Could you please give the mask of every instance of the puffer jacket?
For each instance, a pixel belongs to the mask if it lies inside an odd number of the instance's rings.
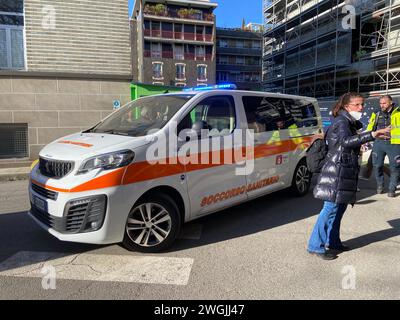
[[[329,148],[326,161],[318,178],[318,182],[314,190],[314,197],[322,200],[340,204],[354,204],[356,200],[357,187],[358,183],[359,165],[358,159],[361,145],[374,140],[371,132],[357,134],[357,130],[361,128],[362,124],[354,119],[347,111],[342,110],[334,120],[327,132],[326,140]]]

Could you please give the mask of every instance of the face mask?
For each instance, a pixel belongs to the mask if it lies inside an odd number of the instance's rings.
[[[360,120],[363,114],[360,112],[354,111],[350,111],[349,114],[356,120]]]

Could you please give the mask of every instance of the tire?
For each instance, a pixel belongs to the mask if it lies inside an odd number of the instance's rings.
[[[129,213],[125,227],[124,233],[123,246],[130,251],[136,251],[146,253],[155,253],[165,250],[172,245],[179,233],[181,228],[181,221],[178,208],[174,201],[167,195],[153,195],[146,198],[136,204]],[[150,211],[150,219],[147,215]]]
[[[306,160],[302,159],[298,164],[295,170],[293,175],[291,187],[291,191],[294,195],[299,197],[303,196],[307,194],[310,188],[311,184],[312,173],[308,170]]]

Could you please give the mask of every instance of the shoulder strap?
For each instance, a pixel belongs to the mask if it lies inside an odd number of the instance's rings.
[[[375,131],[377,130],[378,122],[379,118],[381,114],[381,111],[379,111],[376,113],[375,122],[374,120],[373,130],[371,131]]]

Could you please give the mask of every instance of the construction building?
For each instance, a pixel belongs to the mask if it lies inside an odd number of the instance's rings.
[[[360,0],[356,1],[332,0],[280,0],[268,1],[264,0],[264,15],[263,78],[263,90],[303,95],[332,100],[348,91],[357,91],[372,96],[388,92],[394,94],[398,91],[400,75],[400,0],[386,0],[380,1]]]
[[[133,11],[131,22],[133,81],[146,84],[183,87],[191,86],[206,86],[215,83],[216,52],[215,48],[216,38],[214,10],[218,5],[207,0],[136,0]]]

